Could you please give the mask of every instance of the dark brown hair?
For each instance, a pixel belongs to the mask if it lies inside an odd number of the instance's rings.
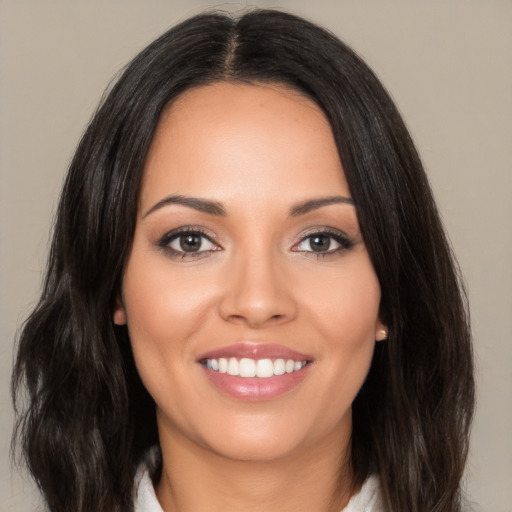
[[[143,387],[135,369],[126,329],[112,324],[112,308],[132,242],[143,162],[163,109],[186,89],[216,81],[280,83],[303,93],[317,103],[329,118],[357,212],[363,236],[382,289],[381,311],[389,328],[389,340],[377,344],[368,378],[354,401],[351,459],[356,481],[360,483],[371,473],[378,473],[390,512],[455,512],[460,510],[460,484],[467,453],[474,398],[473,365],[467,309],[458,274],[420,159],[397,110],[377,78],[355,53],[327,31],[297,17],[282,12],[254,10],[238,18],[211,12],[186,20],[149,45],[129,65],[100,106],[82,138],[68,172],[59,205],[42,297],[21,330],[12,386],[19,419],[14,439],[20,443],[27,463],[51,512],[132,510],[133,477],[144,452],[158,441],[153,401]]]

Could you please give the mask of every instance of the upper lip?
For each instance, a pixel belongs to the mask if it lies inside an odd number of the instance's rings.
[[[313,357],[282,345],[266,343],[242,342],[210,350],[200,355],[198,360],[226,358],[234,357],[237,358],[263,359],[292,359],[296,361],[311,361]]]

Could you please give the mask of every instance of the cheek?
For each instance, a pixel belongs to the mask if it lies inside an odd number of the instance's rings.
[[[128,320],[130,330],[136,339],[141,338],[151,338],[155,340],[167,339],[172,332],[178,334],[196,325],[204,313],[205,305],[211,301],[212,287],[208,281],[194,274],[194,269],[191,273],[173,271],[173,267],[164,258],[154,258],[147,263],[143,261],[139,262],[136,255],[129,263],[123,285],[123,293]]]
[[[211,303],[212,287],[203,280],[202,286],[198,286],[197,280],[171,271],[169,263],[155,258],[149,262],[140,260],[136,254],[129,261],[123,284],[124,305],[134,358],[141,377],[146,386],[155,399],[161,393],[169,392],[173,386],[172,381],[186,371],[186,363],[195,361],[190,342],[199,330],[209,309],[206,305]]]
[[[335,272],[330,272],[324,276],[315,275],[316,279],[302,278],[300,297],[309,316],[309,321],[322,333],[324,338],[336,346],[341,345],[348,351],[375,341],[376,329],[379,322],[379,311],[381,294],[378,280],[368,257],[348,259],[346,265]]]
[[[312,283],[303,283],[309,288],[317,291],[304,296],[308,298],[304,306],[306,317],[304,321],[307,329],[312,328],[312,334],[319,334],[322,372],[326,381],[326,386],[332,391],[325,395],[326,402],[322,405],[334,415],[335,411],[346,410],[356,396],[368,373],[374,350],[377,329],[379,325],[380,286],[369,260],[357,260],[354,265],[348,265],[329,279],[324,281],[324,287],[311,287]]]

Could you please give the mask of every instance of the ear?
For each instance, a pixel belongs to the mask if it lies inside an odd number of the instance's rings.
[[[127,322],[126,318],[126,314],[124,306],[122,302],[121,297],[118,296],[116,299],[114,308],[113,313],[113,320],[114,324],[119,325],[125,325]]]

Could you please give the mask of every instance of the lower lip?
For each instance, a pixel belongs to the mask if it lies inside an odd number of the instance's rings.
[[[301,370],[267,378],[247,378],[231,375],[208,369],[203,365],[204,370],[211,383],[212,383],[219,389],[233,398],[252,401],[258,401],[271,400],[280,396],[290,391],[302,382],[309,372],[311,364],[307,364]]]

